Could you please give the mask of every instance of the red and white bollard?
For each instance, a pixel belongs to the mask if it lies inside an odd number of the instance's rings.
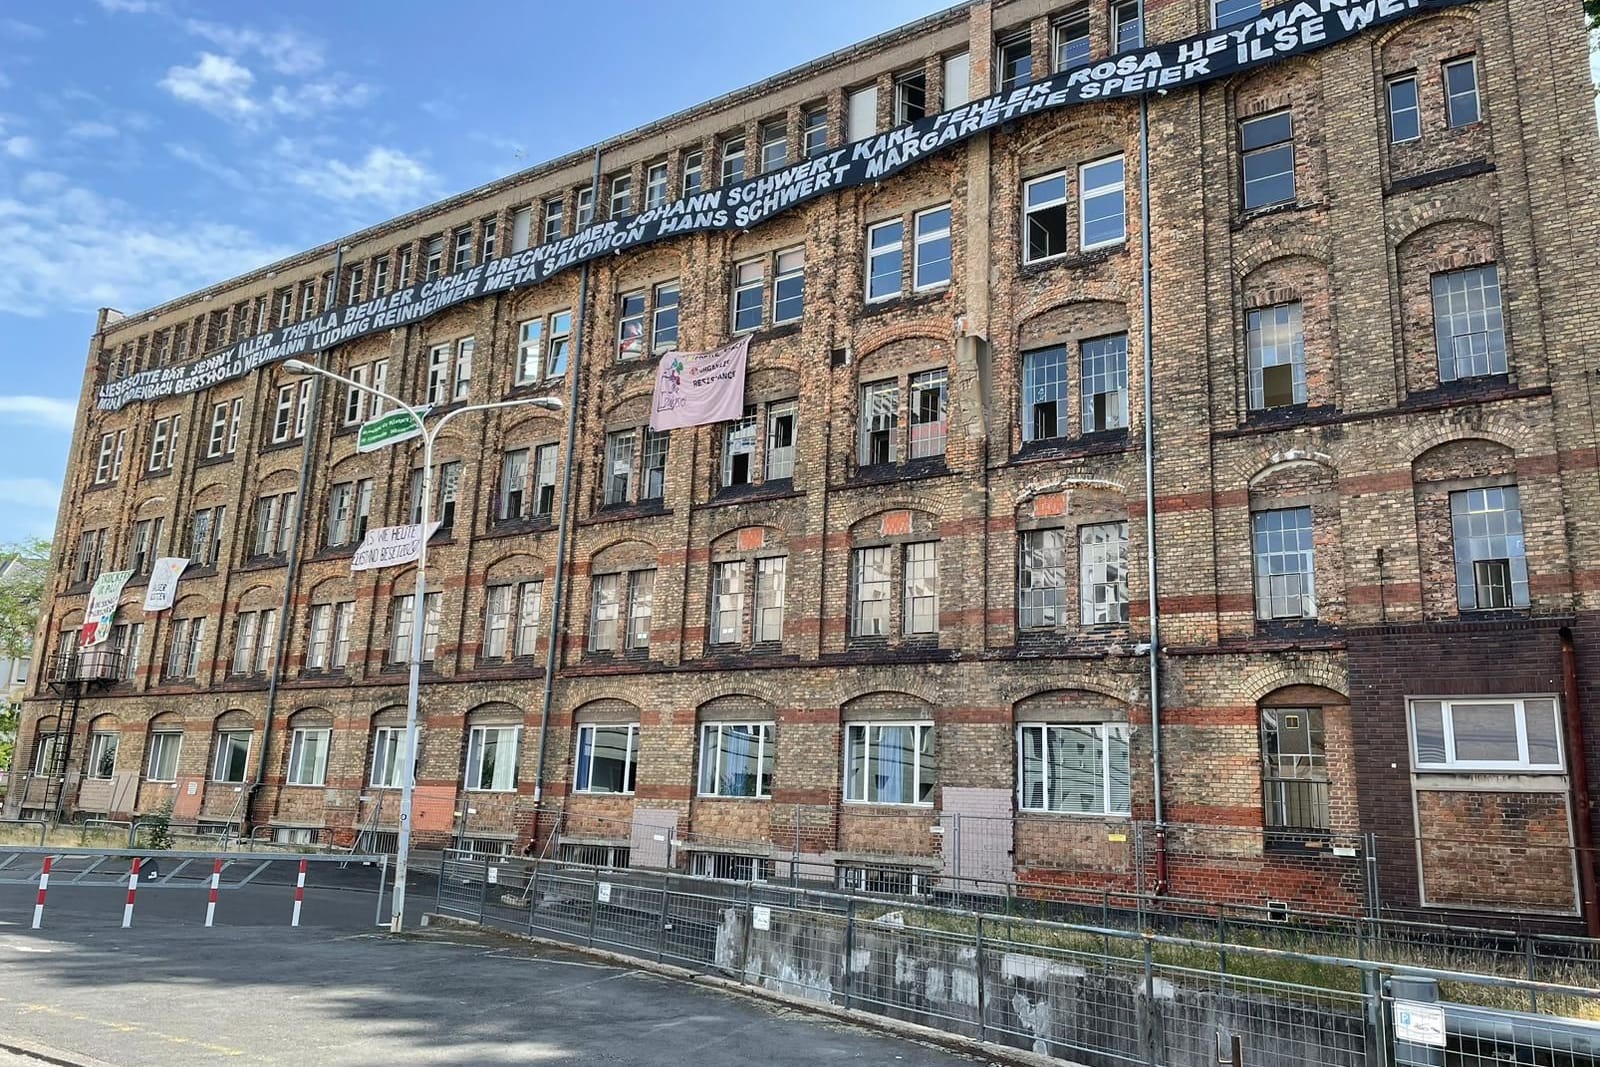
[[[53,858],[47,855],[43,860],[35,906],[31,925],[31,929],[39,929],[41,925],[43,912],[46,900],[46,894]]]
[[[139,878],[139,874],[142,860],[138,857],[133,857],[131,864],[128,892],[121,925],[124,929],[131,927],[135,902],[135,896]]]
[[[299,863],[291,925],[293,927],[299,927],[304,893],[304,888],[307,869],[307,861],[302,859]]]
[[[210,881],[206,916],[204,925],[209,928],[213,926],[214,917],[218,896],[219,883],[223,862],[221,858],[216,858],[214,862],[214,866]]]

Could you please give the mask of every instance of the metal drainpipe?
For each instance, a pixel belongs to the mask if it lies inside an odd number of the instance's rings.
[[[1148,95],[1140,95],[1140,167],[1142,290],[1144,444],[1144,476],[1148,612],[1150,629],[1148,659],[1152,747],[1153,802],[1156,843],[1156,894],[1164,894],[1168,887],[1168,861],[1163,796],[1160,711],[1159,630],[1155,503],[1153,376],[1152,336],[1153,332],[1151,235]]]
[[[284,656],[290,631],[290,619],[299,564],[299,550],[305,526],[309,486],[324,378],[320,375],[313,375],[305,441],[298,484],[295,525],[286,562],[284,594],[280,605],[279,618],[268,680],[267,702],[260,755],[256,772],[246,791],[240,811],[241,837],[247,837],[251,830],[251,805],[262,784],[270,755],[270,743]],[[344,247],[342,243],[336,249],[332,280],[323,311],[331,310],[340,281]],[[330,349],[317,352],[317,367],[325,367]],[[245,516],[239,515],[235,521],[243,521]]]
[[[564,592],[565,560],[569,535],[573,470],[575,462],[579,393],[579,376],[587,314],[591,267],[587,262],[582,267],[579,299],[573,333],[573,348],[568,370],[569,378],[567,449],[560,508],[549,643],[545,673],[533,803],[536,808],[534,833],[537,834],[538,807],[542,802],[549,725],[557,660],[561,638]],[[596,148],[591,186],[592,196],[597,204],[602,161],[602,149]]]
[[[1587,775],[1587,752],[1584,738],[1577,659],[1573,634],[1569,627],[1563,626],[1560,631],[1567,757],[1570,767],[1570,784],[1582,905],[1587,936],[1600,939],[1600,889],[1597,885],[1596,859]]]

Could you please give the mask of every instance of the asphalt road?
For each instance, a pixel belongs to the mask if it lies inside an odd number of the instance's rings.
[[[436,928],[405,940],[374,932],[342,933],[314,926],[295,930],[255,925],[218,929],[154,922],[127,931],[63,924],[51,930],[0,927],[0,1044],[21,1042],[124,1067],[174,1064],[415,1065],[599,1064],[623,1067],[691,1063],[698,1067],[796,1067],[835,1063],[951,1067],[979,1061],[763,1002],[481,932]]]

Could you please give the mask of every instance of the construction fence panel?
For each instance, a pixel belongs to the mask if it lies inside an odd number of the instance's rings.
[[[487,888],[488,864],[468,853],[450,850],[443,854],[439,873],[436,905],[439,912],[445,915],[480,922],[485,919],[484,904]]]

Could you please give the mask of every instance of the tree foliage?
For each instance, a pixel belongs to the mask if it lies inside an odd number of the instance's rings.
[[[1591,29],[1600,29],[1600,0],[1584,0],[1584,11]]]
[[[50,544],[40,539],[30,539],[0,547],[0,568],[6,572],[0,579],[0,658],[16,658],[29,655],[32,646],[49,570]]]

